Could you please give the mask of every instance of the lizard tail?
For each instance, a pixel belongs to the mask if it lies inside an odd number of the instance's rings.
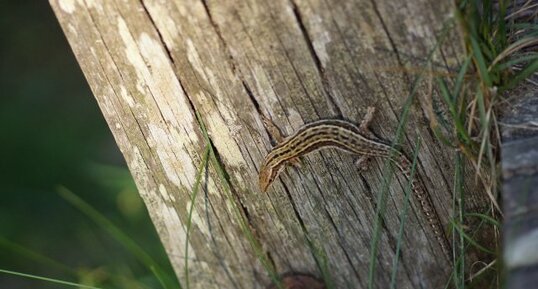
[[[445,236],[441,222],[434,210],[433,204],[429,195],[425,191],[422,185],[416,176],[412,177],[411,172],[412,164],[407,156],[400,152],[398,152],[398,161],[395,163],[404,175],[411,183],[411,187],[413,194],[420,204],[422,212],[425,216],[430,227],[436,239],[445,255],[450,259],[450,246]]]

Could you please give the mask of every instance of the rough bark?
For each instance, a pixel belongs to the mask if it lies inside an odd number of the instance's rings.
[[[454,8],[451,0],[372,1],[368,0],[333,1],[311,0],[238,1],[76,0],[51,0],[51,4],[133,175],[179,279],[183,281],[187,215],[191,203],[190,196],[205,144],[195,113],[199,113],[207,126],[209,136],[229,177],[233,197],[229,199],[212,165],[201,183],[204,190],[195,201],[189,245],[191,288],[263,288],[270,283],[269,275],[240,226],[231,204],[237,204],[261,246],[262,253],[277,273],[298,272],[308,273],[326,281],[329,275],[336,288],[363,288],[367,286],[376,208],[383,181],[383,160],[373,160],[366,172],[358,172],[353,157],[334,150],[317,152],[304,158],[301,169],[288,168],[265,195],[260,193],[257,184],[258,168],[272,144],[259,115],[269,116],[285,134],[289,134],[305,123],[323,118],[341,118],[359,122],[369,105],[378,109],[370,129],[380,138],[390,142],[394,138],[405,102],[413,90],[418,71],[427,65],[427,55],[435,46]],[[409,156],[419,141],[418,172],[446,228],[452,201],[454,165],[454,151],[438,143],[429,127],[424,99],[438,94],[422,82],[412,104],[401,147]],[[441,288],[448,277],[450,265],[437,244],[415,200],[411,198],[402,239],[402,254],[395,277],[398,288]],[[376,288],[388,288],[402,216],[406,206],[403,192],[408,181],[397,171],[391,183],[376,258],[377,269],[373,280]],[[448,36],[432,58],[432,68],[439,73],[454,72],[462,49],[457,30],[449,29]],[[481,204],[480,189],[466,183],[469,207]],[[323,274],[323,254],[326,258],[328,276]]]
[[[514,289],[535,288],[538,281],[538,213],[537,209],[538,199],[538,132],[537,128],[538,118],[538,95],[534,86],[527,88],[522,88],[511,93],[512,99],[510,106],[506,107],[504,115],[501,120],[502,144],[503,200],[504,215],[503,236],[503,257],[506,270],[506,288]]]

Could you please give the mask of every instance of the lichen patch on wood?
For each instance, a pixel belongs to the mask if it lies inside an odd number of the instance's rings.
[[[60,0],[59,2],[58,0],[59,7],[66,13],[70,14],[74,12],[75,10],[76,0]]]

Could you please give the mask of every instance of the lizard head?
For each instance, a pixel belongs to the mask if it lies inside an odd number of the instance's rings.
[[[282,170],[284,168],[282,165],[277,167],[272,167],[265,164],[263,164],[259,174],[259,187],[262,192],[266,192],[268,188]]]

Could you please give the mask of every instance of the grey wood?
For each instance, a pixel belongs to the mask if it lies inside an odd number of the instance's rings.
[[[270,283],[269,275],[242,229],[233,208],[236,203],[261,247],[261,253],[276,273],[303,272],[322,278],[325,267],[335,288],[367,288],[377,202],[383,181],[383,161],[373,160],[368,171],[359,172],[351,156],[332,150],[319,152],[305,158],[300,169],[288,168],[266,194],[258,192],[257,173],[263,159],[271,147],[271,140],[262,123],[261,114],[271,118],[284,134],[289,134],[305,123],[322,118],[341,118],[359,122],[369,105],[378,109],[370,129],[380,138],[389,142],[394,139],[405,102],[414,87],[414,80],[427,64],[427,55],[434,48],[454,10],[451,0],[370,1],[274,0],[217,1],[49,0],[131,171],[178,277],[183,282],[187,218],[191,192],[206,144],[194,114],[198,112],[207,126],[209,135],[231,181],[233,198],[228,198],[213,165],[202,182],[204,190],[195,201],[189,245],[191,288],[263,288]],[[418,172],[446,228],[449,221],[452,199],[455,152],[438,143],[429,127],[427,97],[439,98],[437,92],[428,89],[428,81],[419,82],[402,141],[402,149],[410,156],[418,141],[422,144],[418,156]],[[450,262],[443,255],[418,206],[412,197],[402,239],[402,254],[395,277],[396,288],[443,288],[450,272]],[[376,257],[375,288],[389,288],[399,228],[406,205],[403,192],[407,182],[397,171],[391,183]],[[433,54],[431,67],[438,73],[452,73],[458,66],[463,49],[458,31],[453,27],[439,49]],[[478,207],[485,203],[482,191],[469,176],[465,185],[468,206]],[[475,176],[469,168],[465,174]]]
[[[501,119],[501,129],[502,137],[501,158],[503,178],[503,207],[504,211],[503,244],[504,265],[506,269],[506,288],[512,289],[537,288],[538,284],[538,94],[532,86],[512,92],[513,99]]]

